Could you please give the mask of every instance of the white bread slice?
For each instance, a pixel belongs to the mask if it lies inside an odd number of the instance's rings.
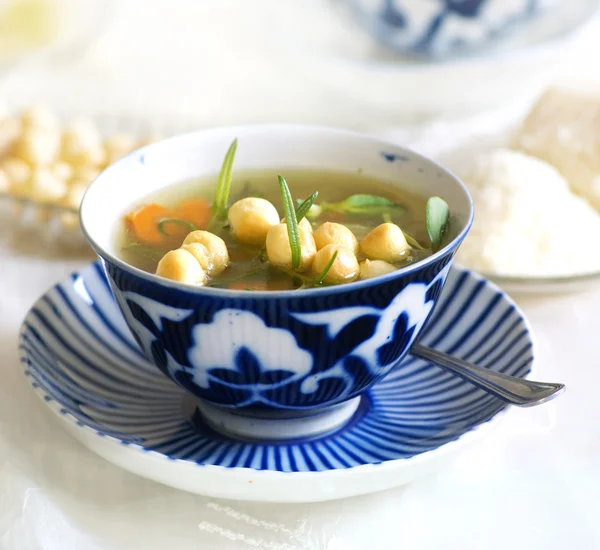
[[[549,163],[559,170],[574,191],[588,200],[596,209],[600,210],[600,97],[593,97],[556,89],[552,89],[545,93],[539,100],[528,115],[517,138],[516,147]]]

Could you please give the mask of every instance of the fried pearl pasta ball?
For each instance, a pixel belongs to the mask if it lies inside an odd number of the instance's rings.
[[[211,276],[219,275],[228,265],[230,260],[227,247],[223,239],[210,232],[202,230],[196,230],[189,233],[183,242],[182,246],[195,243],[201,244],[207,249],[211,265],[207,273]]]
[[[77,165],[72,170],[72,177],[74,181],[84,182],[88,185],[92,183],[100,174],[101,170],[92,165]]]
[[[3,169],[0,169],[0,193],[8,192],[10,188],[10,181],[6,173]]]
[[[313,233],[313,229],[311,223],[306,219],[308,218],[304,217],[299,221],[298,222],[298,226],[311,233],[312,234]],[[284,218],[283,218],[280,223],[286,223],[286,219]]]
[[[260,245],[264,244],[267,234],[272,227],[280,223],[279,215],[274,205],[265,199],[254,197],[248,197],[236,201],[230,208],[228,214],[228,220],[233,236],[239,241],[246,244],[255,245]]]
[[[13,157],[9,157],[0,162],[0,169],[4,171],[9,181],[10,192],[20,197],[28,193],[28,186],[31,175],[31,168],[26,162],[19,158]]]
[[[353,251],[355,255],[358,253],[359,245],[358,241],[352,231],[342,224],[331,222],[325,222],[317,228],[314,234],[315,242],[318,250],[330,244],[338,244],[347,248]]]
[[[271,264],[281,269],[288,271],[293,270],[292,261],[292,254],[290,245],[287,225],[283,223],[274,226],[267,232],[266,243],[267,256]],[[311,266],[316,253],[316,245],[312,233],[305,228],[299,227],[299,232],[301,251],[300,265],[295,271],[302,272],[309,270]]]
[[[66,206],[75,210],[79,208],[83,198],[88,186],[84,183],[75,181],[68,186],[68,189],[63,199],[62,203]]]
[[[360,244],[360,248],[366,257],[373,260],[381,260],[392,263],[400,260],[406,256],[410,248],[400,227],[392,223],[385,223],[376,227],[364,237]]]
[[[163,137],[162,135],[156,132],[152,132],[142,139],[138,141],[136,145],[135,144],[135,149],[143,147],[151,144],[161,140]]]
[[[105,163],[107,166],[124,157],[136,148],[136,143],[132,136],[122,133],[118,133],[105,140],[104,144],[105,158]]]
[[[7,118],[0,121],[0,157],[4,157],[5,155],[10,154],[14,143],[21,133],[21,124],[20,120],[13,118]]]
[[[54,163],[57,159],[60,153],[61,147],[61,135],[58,128],[31,127],[25,128],[23,132],[13,143],[13,154],[33,166],[41,166]]]
[[[322,281],[329,284],[338,284],[352,282],[358,278],[360,270],[358,261],[354,253],[350,248],[337,244],[328,244],[319,250],[316,254],[312,267],[312,271],[315,276],[320,276],[327,267],[333,256],[337,252],[336,258]]]
[[[70,181],[73,177],[73,168],[67,163],[60,161],[52,165],[51,169],[55,176],[60,179],[64,181]]]
[[[28,184],[30,197],[43,202],[56,202],[63,198],[67,192],[67,184],[62,180],[55,176],[51,169],[47,168],[37,168],[32,171],[30,180]]]
[[[206,246],[198,242],[194,242],[187,244],[183,244],[180,248],[187,251],[194,256],[202,268],[205,272],[209,273],[213,271],[213,264],[211,254]]]
[[[387,262],[380,260],[369,260],[367,259],[360,263],[360,278],[364,280],[365,279],[369,279],[393,272],[397,270],[397,268],[391,264]]]
[[[157,266],[156,274],[167,279],[192,285],[201,286],[205,284],[207,278],[206,273],[202,268],[194,256],[188,251],[182,249],[178,249],[167,252],[159,262]]]
[[[90,121],[86,119],[79,119],[72,122],[64,131],[62,137],[62,143],[61,158],[73,165],[102,165],[105,160],[105,151],[98,131],[95,125]]]
[[[57,131],[60,127],[60,122],[56,113],[49,108],[43,105],[34,105],[25,109],[21,113],[21,121],[23,128],[38,128]]]

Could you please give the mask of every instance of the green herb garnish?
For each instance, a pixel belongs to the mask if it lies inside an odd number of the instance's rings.
[[[160,233],[166,236],[174,236],[167,232],[164,226],[166,224],[173,224],[178,225],[184,227],[189,231],[193,231],[198,228],[192,223],[182,219],[176,218],[167,218],[160,221],[157,226]]]
[[[308,198],[304,201],[300,203],[296,210],[296,218],[299,223],[307,214],[315,202],[318,196],[318,192],[315,192]]]
[[[325,211],[333,211],[344,214],[355,215],[367,215],[382,214],[385,212],[403,213],[404,209],[402,206],[386,198],[380,196],[365,194],[356,194],[351,196],[340,202],[336,203],[321,203],[321,208]]]
[[[264,267],[253,270],[247,273],[235,276],[229,277],[220,277],[214,280],[214,283],[219,286],[224,286],[229,284],[243,281],[250,280],[257,275],[261,274],[269,270],[269,266],[264,266]]]
[[[292,266],[295,270],[300,266],[301,258],[301,244],[297,218],[291,193],[285,179],[280,175],[278,175],[278,179],[281,191],[288,234],[292,257]]]
[[[442,239],[447,228],[449,217],[449,206],[444,200],[439,197],[432,197],[428,199],[426,206],[426,224],[428,235],[434,250],[440,247]]]
[[[317,286],[321,284],[331,269],[337,257],[338,253],[337,249],[333,254],[331,258],[323,270],[314,281],[314,285]]]
[[[232,170],[238,142],[236,137],[230,146],[225,156],[218,178],[214,201],[212,206],[213,216],[218,219],[224,219],[226,216],[228,202],[232,175]]]

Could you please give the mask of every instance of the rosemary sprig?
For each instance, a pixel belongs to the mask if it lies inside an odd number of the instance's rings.
[[[315,202],[318,197],[318,190],[300,204],[296,209],[296,218],[299,223],[306,215]]]
[[[226,154],[219,174],[215,196],[212,207],[212,218],[209,224],[209,228],[212,228],[217,221],[222,220],[226,218],[231,182],[233,165],[237,148],[238,142],[236,137],[230,146]]]
[[[286,222],[292,258],[292,266],[295,270],[300,266],[301,256],[301,244],[297,218],[291,193],[285,179],[280,175],[278,175],[279,186],[280,186]]]

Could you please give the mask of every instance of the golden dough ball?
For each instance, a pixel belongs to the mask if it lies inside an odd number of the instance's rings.
[[[28,194],[29,184],[31,177],[31,167],[26,162],[19,158],[13,157],[9,157],[0,163],[0,169],[2,169],[8,178],[11,193],[12,193],[18,196],[24,196]]]
[[[298,223],[298,227],[303,229],[311,233],[312,234],[313,233],[313,229],[312,225],[309,220],[305,217],[303,217]],[[286,220],[287,219],[283,218],[280,223],[286,223]]]
[[[381,260],[392,263],[400,260],[406,256],[410,248],[400,227],[392,223],[385,223],[378,226],[366,235],[360,244],[361,251],[370,259]]]
[[[122,133],[118,133],[104,141],[105,159],[105,164],[109,165],[124,157],[136,148],[136,143],[132,136]]]
[[[41,166],[51,164],[55,162],[60,154],[61,144],[61,137],[59,129],[52,129],[32,127],[25,130],[13,143],[13,155],[19,157],[33,166]]]
[[[213,271],[213,265],[211,256],[207,247],[199,242],[193,242],[195,243],[184,244],[179,248],[185,250],[194,256],[202,268],[205,272],[209,273]]]
[[[144,138],[138,141],[135,147],[135,149],[143,147],[151,144],[161,140],[163,138],[159,133],[153,132],[148,135]]]
[[[79,215],[71,212],[62,212],[59,217],[61,225],[62,223],[63,228],[69,231],[79,227],[80,222],[79,221]]]
[[[21,113],[21,121],[24,128],[42,128],[52,130],[58,130],[60,127],[60,122],[56,113],[45,105],[34,105],[24,109]]]
[[[6,173],[3,169],[0,169],[0,193],[8,192],[10,188],[10,181]]]
[[[337,244],[329,244],[320,249],[316,254],[312,267],[312,272],[316,277],[323,273],[336,251],[337,255],[331,267],[322,281],[329,284],[338,284],[352,282],[358,278],[360,270],[358,261],[352,249]]]
[[[58,178],[65,181],[70,181],[73,177],[73,170],[72,166],[65,162],[59,161],[52,165],[51,169],[52,169],[54,175]]]
[[[167,252],[159,262],[157,267],[156,274],[162,277],[187,284],[201,286],[206,282],[206,274],[194,256],[185,250],[178,249]]]
[[[74,121],[63,131],[62,142],[61,158],[66,161],[72,164],[95,165],[102,165],[105,161],[106,156],[100,135],[95,125],[90,121],[86,119],[79,119]]]
[[[8,118],[0,121],[0,157],[9,154],[11,152],[14,143],[21,133],[21,121],[13,118]]]
[[[228,215],[228,221],[230,225],[233,236],[239,241],[246,244],[255,245],[260,245],[264,244],[267,234],[271,227],[279,224],[279,215],[274,205],[265,199],[254,197],[247,197],[237,201],[230,207]]]
[[[286,224],[277,224],[270,229],[267,235],[266,242],[267,255],[271,264],[285,270],[292,270],[292,255],[287,226]],[[301,249],[300,265],[295,271],[302,272],[309,270],[311,266],[316,253],[316,247],[312,233],[304,228],[299,227],[299,233]]]
[[[352,231],[342,224],[331,222],[325,222],[317,228],[314,234],[315,242],[318,250],[330,244],[338,244],[347,248],[353,251],[355,255],[358,253],[359,243]]]
[[[100,175],[101,171],[96,167],[92,165],[84,164],[81,164],[72,166],[72,178],[79,181],[86,182],[88,186]]]
[[[229,254],[225,242],[218,236],[210,232],[202,230],[196,230],[189,233],[183,242],[182,246],[187,244],[198,243],[204,245],[208,251],[212,265],[208,273],[209,275],[214,276],[222,272],[229,265]]]
[[[43,202],[56,202],[63,198],[67,192],[68,188],[66,183],[55,176],[50,168],[37,168],[32,171],[29,183],[29,196],[34,199]]]
[[[79,209],[81,203],[84,195],[87,190],[88,186],[85,182],[74,181],[69,186],[65,196],[62,201],[64,205],[74,209]]]
[[[396,271],[398,269],[390,263],[380,260],[369,260],[367,259],[360,263],[360,279],[370,279],[382,275]]]

